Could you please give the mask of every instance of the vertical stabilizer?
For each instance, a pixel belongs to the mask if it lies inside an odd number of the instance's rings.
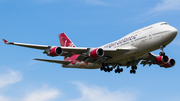
[[[65,33],[61,33],[60,35],[59,33],[59,38],[61,46],[66,47],[76,47],[70,39],[69,39]]]

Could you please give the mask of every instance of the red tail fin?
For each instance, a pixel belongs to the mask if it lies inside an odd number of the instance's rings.
[[[76,47],[73,43],[67,36],[65,33],[61,33],[60,35],[59,33],[59,38],[61,46],[68,47]]]

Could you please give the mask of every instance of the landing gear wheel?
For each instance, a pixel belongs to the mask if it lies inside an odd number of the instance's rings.
[[[106,72],[109,70],[106,68],[103,70]]]
[[[109,73],[110,71],[110,69],[108,65],[107,68],[106,68]]]
[[[137,71],[133,70],[133,74],[137,73],[135,72]]]
[[[121,72],[119,68],[118,71],[119,74]]]
[[[134,66],[134,70],[137,70],[137,66]]]
[[[105,63],[102,63],[102,67],[100,69],[102,72],[104,70],[105,72]]]
[[[123,72],[123,68],[118,68],[118,73],[119,73]]]
[[[137,66],[132,66],[131,68],[132,70],[136,70],[137,68]]]
[[[101,67],[100,70],[102,71],[106,68],[103,67]]]
[[[130,70],[131,75],[133,72],[133,70]]]
[[[123,68],[120,68],[120,72],[123,72]]]
[[[118,72],[116,68],[115,73],[117,73]]]
[[[113,68],[111,66],[110,71],[113,71]]]
[[[160,52],[159,55],[161,56],[165,56],[165,53],[164,52]]]
[[[134,70],[130,70],[131,75],[132,73],[135,74],[137,72]]]
[[[165,56],[165,53],[164,52],[160,52],[159,55],[161,56]]]
[[[131,68],[130,72],[131,74],[135,74],[137,69],[137,66],[135,65],[134,64]]]
[[[161,50],[163,51],[158,54],[161,56],[165,56],[164,50],[165,46],[166,45],[162,45],[160,46],[160,50]]]

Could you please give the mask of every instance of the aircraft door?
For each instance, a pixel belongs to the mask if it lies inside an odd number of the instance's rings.
[[[149,36],[149,40],[153,39],[152,38],[152,33],[150,32]]]
[[[131,47],[134,47],[134,43],[132,39],[131,43]]]

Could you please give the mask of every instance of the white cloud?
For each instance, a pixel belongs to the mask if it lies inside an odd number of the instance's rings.
[[[12,84],[22,80],[22,74],[20,72],[11,70],[10,71],[9,70],[7,74],[1,74],[0,77],[0,88],[2,88],[10,84]]]
[[[101,5],[108,6],[108,4],[104,2],[96,0],[86,0],[87,3],[93,5]]]
[[[137,97],[136,96],[138,95],[131,93],[133,92],[129,92],[121,90],[114,91],[110,91],[106,88],[95,86],[89,87],[79,82],[74,83],[78,86],[78,88],[80,91],[82,95],[82,97],[77,99],[71,100],[69,101],[135,101]]]
[[[49,88],[47,87],[43,87],[43,88],[32,92],[27,95],[27,97],[25,97],[23,101],[48,101],[46,100],[52,101],[52,99],[57,98],[60,94],[60,92],[56,89]]]
[[[159,4],[154,8],[150,11],[150,13],[159,12],[165,11],[176,10],[180,10],[180,0],[163,0],[163,2]]]

